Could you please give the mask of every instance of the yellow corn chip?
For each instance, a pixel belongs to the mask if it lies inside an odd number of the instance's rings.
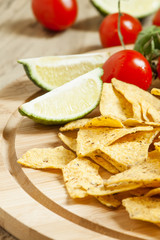
[[[155,95],[160,96],[160,89],[156,88],[154,88],[151,90],[151,94]]]
[[[152,189],[145,194],[145,196],[150,197],[156,195],[160,195],[160,187],[158,188],[156,188]]]
[[[158,110],[157,112],[157,109],[149,103],[146,101],[142,99],[140,103],[142,108],[142,112],[144,120],[148,122],[160,122],[160,114]]]
[[[125,128],[121,128],[117,129],[111,128],[98,128],[84,129],[80,129],[78,133],[77,140],[77,155],[80,156],[85,156],[101,148],[111,144],[122,137],[128,134],[130,134],[139,131],[149,131],[153,129],[153,127],[149,126],[141,126],[143,127]]]
[[[77,132],[73,131],[75,132],[72,131],[70,132],[68,132],[64,134],[60,133],[58,135],[60,139],[61,139],[63,143],[67,145],[70,149],[76,152],[77,146],[77,139],[76,141],[77,136]]]
[[[28,151],[24,154],[23,155],[17,162],[27,167],[29,167],[37,169],[46,169],[50,168],[61,169],[72,160],[75,158],[75,154],[71,151],[66,149],[62,146],[58,146],[60,147],[52,148],[35,148]]]
[[[126,121],[122,121],[123,125],[128,126],[126,127],[131,127],[138,126],[143,124],[143,122],[144,121],[140,120],[129,118],[129,119],[124,120]]]
[[[128,118],[132,118],[133,116],[132,105],[119,93],[115,90],[113,89],[112,84],[108,83],[104,83],[103,86],[102,94],[100,102],[100,111],[103,116],[106,116],[118,118],[122,120],[126,120]]]
[[[132,196],[143,196],[147,194],[152,188],[142,187],[144,188],[139,188],[129,191]]]
[[[108,146],[100,146],[100,150],[110,157],[108,158],[107,156],[107,160],[120,171],[123,171],[129,168],[138,162],[147,159],[148,155],[148,151],[149,147],[153,140],[155,136],[158,132],[152,131],[144,132],[137,132],[133,134],[127,135],[119,139],[115,142],[112,144]]]
[[[66,187],[69,194],[72,198],[80,198],[84,197],[88,195],[87,192],[90,188],[95,188],[103,185],[103,180],[99,174],[98,172],[99,168],[99,166],[97,164],[93,163],[89,160],[84,158],[76,158],[68,164],[62,169],[63,173],[63,175]]]
[[[109,188],[113,188],[119,186],[117,185],[121,185],[122,188],[124,183],[125,186],[132,184],[139,184],[143,185],[139,187],[160,187],[160,158],[157,158],[157,154],[153,153],[151,153],[147,159],[147,160],[141,162],[133,166],[129,169],[121,173],[119,173],[110,177],[110,178],[103,183],[108,186],[106,187]]]
[[[82,118],[84,119],[80,119],[73,121],[72,121],[66,124],[62,127],[61,126],[59,130],[62,131],[66,131],[73,130],[81,128],[85,128],[84,127],[88,122],[89,121],[91,120],[87,118]]]
[[[132,107],[133,113],[132,117],[139,120],[142,120],[141,115],[141,107],[138,101],[137,102],[137,97],[135,92],[130,90],[132,85],[118,80],[114,78],[112,80],[112,84],[115,89],[124,96],[126,100],[130,103]]]
[[[101,152],[97,150],[97,151],[94,152],[88,155],[91,159],[101,166],[109,172],[113,174],[115,174],[119,172],[118,169],[109,162],[104,159],[101,155]]]
[[[98,196],[96,197],[98,201],[102,203],[104,205],[110,208],[116,208],[120,206],[121,205],[121,201],[118,200],[118,198],[117,200],[115,196],[111,195],[108,195],[104,196]]]
[[[141,98],[142,99],[146,101],[156,108],[156,110],[160,111],[160,100],[148,92],[140,88],[135,85],[130,84],[120,81],[116,79],[112,79],[112,83],[116,90],[120,92],[124,95],[127,99],[131,97],[134,101],[134,97],[138,102],[141,102]]]
[[[90,119],[86,125],[84,126],[87,127],[115,127],[119,128],[120,126],[120,128],[124,126],[123,125],[122,122],[118,119],[111,117],[100,116],[98,117],[97,117]]]
[[[113,188],[112,186],[98,186],[95,188],[89,187],[91,188],[87,190],[87,192],[88,194],[94,196],[101,196],[110,195],[118,193],[127,192],[134,189],[140,188],[143,185],[140,183],[129,183],[129,185],[127,181],[125,185],[124,183],[122,184],[120,183],[116,185],[114,184]],[[104,183],[105,185],[105,182]]]
[[[160,152],[160,141],[156,142],[154,144],[156,150]]]
[[[145,197],[135,197],[131,198],[127,198],[122,201],[123,206],[125,207],[131,219],[136,219],[151,222],[155,224],[160,224],[160,199]]]
[[[60,131],[67,131],[77,129],[83,128],[100,127],[123,127],[123,126],[122,122],[118,119],[109,117],[99,116],[98,117],[82,119],[79,119],[68,123],[62,127],[61,126]]]

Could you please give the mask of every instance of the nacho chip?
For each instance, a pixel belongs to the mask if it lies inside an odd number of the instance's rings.
[[[66,124],[62,127],[61,126],[59,130],[62,131],[68,131],[77,129],[81,128],[85,128],[84,127],[88,122],[89,121],[91,120],[88,118],[82,118],[84,119],[80,119],[72,121]]]
[[[110,117],[98,116],[98,117],[82,119],[79,119],[68,123],[62,127],[61,126],[60,131],[67,131],[77,129],[83,128],[98,127],[121,127],[119,128],[123,127],[123,126],[122,122],[118,119]]]
[[[119,183],[119,185],[118,183],[116,187],[115,184],[112,188],[112,186],[99,186],[95,188],[92,188],[92,187],[89,189],[87,191],[88,194],[94,196],[101,196],[110,195],[118,193],[127,192],[134,189],[140,188],[143,185],[140,183],[133,183],[127,184],[129,183],[124,184],[123,182],[123,184]],[[105,182],[104,183],[105,185]]]
[[[156,108],[146,101],[142,99],[140,103],[142,108],[142,112],[144,120],[148,122],[160,122],[160,115],[159,111],[156,110]]]
[[[151,94],[155,95],[160,96],[160,89],[156,88],[154,88],[151,90]]]
[[[77,139],[76,141],[77,136],[77,132],[73,131],[75,132],[71,131],[73,132],[68,132],[64,134],[60,133],[58,135],[60,139],[61,139],[63,143],[67,145],[70,149],[76,152],[77,146]]]
[[[142,187],[129,191],[132,196],[143,196],[147,194],[152,188],[143,187],[141,188]]]
[[[122,201],[123,206],[125,207],[131,219],[136,219],[151,222],[155,224],[160,224],[160,199],[145,197],[135,197],[131,198],[127,198]]]
[[[101,155],[101,152],[97,150],[97,151],[94,152],[88,155],[91,159],[101,166],[109,172],[113,174],[115,174],[119,172],[118,169],[109,162],[104,159]]]
[[[115,89],[124,96],[125,99],[131,104],[133,112],[132,118],[140,120],[142,120],[141,113],[141,107],[137,99],[140,96],[137,96],[137,92],[136,92],[132,89],[133,88],[131,87],[136,85],[132,85],[118,80],[114,78],[112,80],[112,84]]]
[[[62,169],[64,179],[67,190],[69,194],[72,198],[82,198],[88,195],[87,190],[89,190],[91,188],[95,188],[103,185],[103,180],[99,174],[98,172],[99,168],[99,166],[97,164],[93,163],[89,160],[84,158],[76,158],[68,164]]]
[[[156,142],[154,144],[156,150],[160,152],[160,141]]]
[[[113,88],[111,83],[104,83],[103,86],[102,94],[100,102],[100,111],[103,116],[106,116],[118,118],[122,120],[126,120],[128,118],[132,118],[133,116],[132,106],[123,96],[123,95],[119,93],[114,89]]]
[[[133,127],[138,126],[143,124],[143,121],[141,120],[134,119],[132,118],[128,118],[130,119],[126,119],[125,121],[122,121],[123,125],[127,126],[128,127]]]
[[[48,169],[50,168],[61,169],[72,160],[75,158],[75,154],[71,151],[66,149],[62,146],[58,146],[60,147],[52,148],[35,148],[28,151],[24,154],[23,155],[17,162],[27,167],[29,167],[37,169]]]
[[[96,197],[98,201],[102,203],[104,205],[110,208],[116,208],[120,206],[121,205],[121,201],[118,200],[118,198],[117,200],[115,196],[111,195],[108,195],[104,196],[98,196]]]
[[[160,158],[157,158],[157,155],[153,153],[152,155],[151,153],[147,159],[133,166],[129,169],[123,172],[112,176],[104,182],[104,185],[106,185],[108,189],[109,188],[113,188],[118,186],[118,188],[120,184],[122,188],[123,185],[128,186],[131,184],[139,184],[143,185],[140,187],[160,187]]]
[[[99,149],[109,145],[111,144],[122,137],[128,134],[134,133],[138,131],[149,131],[153,129],[152,127],[148,126],[141,126],[143,127],[127,128],[121,128],[117,129],[111,128],[98,128],[84,129],[80,129],[78,133],[77,140],[77,155],[80,156],[85,156]]]
[[[130,99],[130,98],[134,100],[135,99],[139,102],[141,102],[141,98],[142,99],[149,103],[156,108],[156,110],[160,111],[160,100],[148,92],[140,88],[135,85],[129,84],[118,80],[114,78],[113,80],[112,78],[112,83],[114,87],[114,88],[126,97],[126,99]]]
[[[148,151],[149,147],[153,140],[155,136],[158,132],[152,131],[144,132],[138,132],[131,134],[125,136],[119,139],[115,142],[112,144],[108,146],[103,146],[103,144],[100,148],[100,150],[106,154],[109,158],[107,156],[107,160],[120,171],[123,171],[129,168],[138,162],[147,159],[148,155]]]
[[[156,195],[160,195],[160,187],[158,188],[156,188],[152,189],[145,194],[145,196],[150,197]]]
[[[120,128],[118,127],[122,128],[123,126],[122,122],[118,119],[111,117],[110,117],[101,116],[97,117],[90,119],[90,122],[89,120],[85,127],[113,127],[113,128],[115,127]]]

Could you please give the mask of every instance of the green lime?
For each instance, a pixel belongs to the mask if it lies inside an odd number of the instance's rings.
[[[106,61],[109,56],[107,52],[103,52],[101,53],[96,53],[82,54],[62,56],[44,57],[37,58],[23,59],[19,60],[18,62],[22,64],[30,80],[32,80],[36,85],[45,90],[49,91],[58,87],[78,77],[79,76],[84,74],[98,67],[102,67],[103,63]]]
[[[24,115],[40,123],[48,125],[55,124],[60,124],[68,122],[82,117],[92,111],[98,104],[100,99],[102,87],[102,82],[101,77],[103,73],[103,69],[99,67],[61,86],[29,102],[25,103],[19,107],[19,112]]]
[[[137,18],[142,18],[151,14],[157,10],[160,6],[160,0],[121,0],[121,12],[124,12],[129,14]],[[96,9],[103,15],[105,15],[113,13],[118,12],[118,0],[91,0],[91,2]]]

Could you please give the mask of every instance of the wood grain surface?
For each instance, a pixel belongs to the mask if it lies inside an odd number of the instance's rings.
[[[100,15],[93,7],[88,0],[79,0],[78,3],[79,10],[78,17],[74,25],[66,31],[55,33],[44,29],[35,19],[31,10],[31,1],[23,0],[0,0],[0,57],[0,88],[2,89],[0,93],[1,108],[0,113],[1,118],[0,131],[2,131],[6,124],[9,117],[11,118],[12,131],[16,131],[12,124],[20,124],[13,120],[19,118],[16,111],[18,105],[30,96],[40,90],[31,84],[26,77],[20,77],[25,74],[22,67],[16,63],[18,59],[23,58],[53,55],[60,55],[80,53],[101,49],[98,31],[99,26],[103,18]],[[36,232],[42,228],[40,224],[37,229],[28,231],[24,224],[14,223],[14,215],[16,210],[15,206],[19,204],[19,212],[16,213],[23,222],[28,221],[32,226],[36,224],[36,219],[39,209],[36,200],[28,198],[28,194],[23,190],[17,190],[17,179],[15,180],[11,176],[13,168],[7,161],[5,163],[11,172],[5,171],[2,162],[0,162],[0,180],[3,191],[3,197],[7,198],[7,188],[13,190],[13,199],[8,196],[8,202],[5,204],[8,212],[8,205],[11,213],[10,218],[3,208],[0,224],[1,226],[22,239],[29,239],[28,236],[37,238]],[[102,236],[101,234],[86,230],[84,227],[76,225],[70,234],[68,239],[77,239],[78,234],[85,233],[87,237],[94,239],[112,239],[112,234]],[[51,224],[56,223],[56,228],[61,232],[62,217],[57,215],[53,217],[49,209],[46,215],[46,219],[43,219],[44,206],[42,206],[40,220],[46,221],[44,232],[48,231],[48,235],[51,235]],[[27,129],[31,128],[32,123],[25,120],[21,126],[25,126],[25,132],[23,127],[18,128],[18,135],[16,144],[21,146],[22,139],[21,138],[22,134],[29,136]],[[32,181],[35,181],[41,188],[45,189],[45,184],[38,182],[39,176],[31,170],[27,170],[27,177],[33,177]],[[4,239],[11,240],[16,239],[0,227],[0,240]],[[15,140],[8,138],[12,133],[9,124],[4,136],[10,144]],[[22,213],[25,208],[25,213],[33,212],[34,219],[25,219]],[[143,26],[151,24],[152,16],[143,20]],[[19,147],[16,151],[10,154],[17,154],[16,157],[21,155],[22,151],[26,149]],[[54,174],[45,174],[46,184]],[[72,225],[70,221],[66,221],[65,227],[68,230]],[[28,138],[22,146],[30,147],[30,141]],[[52,144],[53,137],[51,133],[49,140],[45,145]],[[34,125],[31,129],[36,133],[40,130]],[[27,205],[21,202],[23,197],[28,199]],[[3,186],[4,175],[8,177],[8,181]],[[11,147],[8,142],[2,147]],[[21,226],[24,232],[20,231],[17,226]],[[44,140],[46,136],[46,129],[42,138]],[[63,239],[60,234],[57,239]],[[14,198],[16,205],[12,204]],[[50,194],[50,190],[48,190],[46,194]],[[40,172],[40,175],[45,173]],[[115,234],[114,239],[117,239]],[[9,83],[10,85],[6,87]],[[52,239],[46,238],[43,239]]]

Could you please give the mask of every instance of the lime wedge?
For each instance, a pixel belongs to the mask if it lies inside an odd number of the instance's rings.
[[[82,117],[93,110],[98,104],[100,99],[102,87],[102,81],[100,77],[102,76],[103,72],[102,68],[97,68],[65,84],[29,102],[25,103],[19,107],[19,112],[24,115],[40,123],[48,125],[55,124],[60,124],[68,122]]]
[[[157,10],[160,6],[160,1],[158,0],[121,0],[121,12],[124,12],[129,14],[137,18],[142,18],[151,14]],[[91,2],[96,9],[103,15],[112,14],[110,13],[118,12],[118,0],[91,0]]]
[[[62,56],[55,56],[35,58],[26,59],[22,59],[18,61],[19,63],[23,64],[23,66],[30,80],[31,80],[37,85],[41,88],[46,90],[49,91],[58,87],[78,77],[79,76],[84,74],[98,67],[102,67],[103,63],[106,61],[109,56],[110,55],[106,52],[107,53],[102,52],[104,53],[96,53],[82,54]]]

